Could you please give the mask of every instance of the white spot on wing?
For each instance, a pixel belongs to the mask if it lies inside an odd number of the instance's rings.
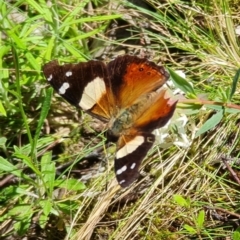
[[[92,108],[100,99],[105,93],[106,95],[106,89],[105,84],[102,78],[98,77],[95,78],[95,79],[88,83],[86,87],[84,89],[81,100],[80,99],[79,105],[83,110],[87,110]]]
[[[53,77],[52,73],[47,79],[49,81],[51,81]]]
[[[72,72],[71,71],[67,71],[65,75],[66,75],[66,77],[72,76]]]
[[[117,159],[122,158],[131,153],[135,151],[140,145],[144,143],[144,137],[142,136],[136,136],[135,138],[125,144],[122,148],[117,151],[116,156]]]
[[[136,163],[134,163],[129,167],[132,169],[134,169],[136,165]]]
[[[123,173],[123,172],[127,170],[127,166],[125,164],[124,166],[116,171],[116,175],[119,175]]]
[[[64,82],[60,88],[59,90],[59,94],[65,94],[66,90],[70,87],[69,83],[65,82]]]
[[[126,182],[124,179],[119,182],[120,185],[124,183],[125,182]]]

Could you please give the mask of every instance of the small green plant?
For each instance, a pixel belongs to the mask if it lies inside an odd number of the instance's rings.
[[[233,240],[237,240],[240,239],[240,228],[238,227],[233,233],[233,237],[232,235]]]
[[[189,222],[189,224],[183,224],[183,229],[185,229],[187,233],[191,235],[195,235],[199,237],[199,239],[201,239],[201,235],[205,235],[206,234],[206,230],[204,228],[205,212],[204,210],[200,210],[196,213],[192,213],[191,215],[185,216],[187,215],[183,213],[182,216],[183,218],[187,218],[187,222]],[[178,205],[186,209],[186,212],[190,212],[191,213],[192,204],[190,200],[191,199],[186,199],[184,198],[180,195],[174,195],[173,198],[177,205]],[[181,213],[180,216],[178,217],[181,217]],[[191,222],[191,226],[190,224]]]

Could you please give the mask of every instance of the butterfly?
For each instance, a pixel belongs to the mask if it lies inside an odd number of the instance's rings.
[[[46,63],[43,67],[43,72],[47,80],[57,93],[65,99],[71,104],[83,110],[93,116],[107,123],[107,137],[109,141],[116,142],[117,146],[114,165],[116,177],[118,182],[121,187],[126,187],[133,183],[139,176],[139,168],[142,161],[154,143],[156,137],[152,132],[156,129],[164,126],[172,116],[176,107],[177,101],[174,101],[166,96],[166,90],[163,86],[169,78],[169,74],[163,67],[145,59],[139,58],[135,56],[125,55],[118,57],[106,64],[101,61],[91,61],[72,64],[59,65],[57,60]]]

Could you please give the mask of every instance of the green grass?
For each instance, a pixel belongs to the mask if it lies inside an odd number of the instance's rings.
[[[51,7],[44,1],[17,1],[13,3],[6,1],[0,1],[0,165],[0,203],[1,207],[0,222],[0,234],[3,239],[14,239],[32,235],[48,239],[61,235],[58,239],[94,239],[102,237],[109,239],[223,239],[230,237],[235,240],[240,239],[239,220],[239,185],[227,168],[223,168],[223,157],[233,160],[230,164],[235,173],[239,176],[239,165],[237,161],[239,157],[239,95],[238,84],[240,68],[239,37],[235,33],[235,27],[239,25],[238,0],[229,5],[227,0],[201,1],[188,2],[182,1],[169,1],[162,3],[153,0],[149,1],[153,10],[148,10],[132,4],[127,1],[87,1],[73,1],[71,6],[67,1],[54,1]],[[142,180],[127,189],[119,189],[112,168],[113,164],[114,146],[107,148],[101,124],[84,113],[78,112],[54,93],[42,75],[42,64],[56,58],[61,62],[79,62],[104,57],[108,60],[121,53],[130,53],[149,56],[149,58],[166,66],[171,74],[174,84],[172,91],[181,90],[185,95],[180,98],[177,110],[168,127],[157,131],[157,144],[148,154],[142,165],[144,176]],[[113,38],[109,30],[115,21],[120,21],[119,28],[124,18],[127,29],[120,38]],[[105,160],[90,167],[84,165],[93,153]],[[183,70],[186,75],[184,79],[175,74],[174,70]],[[80,180],[81,175],[90,178],[85,182]],[[140,45],[141,41],[151,43]],[[33,225],[34,220],[38,226]]]

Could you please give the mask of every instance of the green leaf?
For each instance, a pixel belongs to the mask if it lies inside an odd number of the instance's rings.
[[[240,69],[238,69],[233,79],[231,90],[231,92],[228,98],[228,99],[230,102],[236,90],[238,81],[240,76]]]
[[[202,105],[200,104],[196,104],[190,103],[192,104],[185,103],[187,104],[179,104],[178,107],[179,108],[185,113],[183,114],[190,115],[191,115],[199,113],[199,112],[202,107]]]
[[[202,229],[203,225],[205,218],[205,212],[202,210],[201,210],[198,215],[197,218],[197,224],[200,229],[201,227]]]
[[[56,37],[53,35],[50,39],[49,41],[48,39],[48,44],[46,48],[45,59],[50,60],[52,56],[52,51],[53,53],[56,46]]]
[[[5,173],[10,173],[18,177],[22,178],[23,174],[22,171],[15,167],[15,166],[5,159],[1,157],[0,158],[0,171],[7,172]]]
[[[48,114],[50,107],[51,100],[52,96],[53,89],[52,88],[48,88],[46,91],[46,96],[43,103],[41,110],[41,113],[39,118],[37,127],[36,132],[34,138],[36,141],[39,138],[40,132],[46,118]]]
[[[48,114],[50,108],[50,104],[53,90],[51,89],[53,88],[48,88],[46,92],[46,96],[44,102],[42,106],[41,112],[38,123],[36,130],[36,131],[33,142],[31,152],[32,153],[31,155],[33,156],[33,153],[36,149],[37,143],[40,133],[41,130],[45,120]]]
[[[12,39],[12,41],[14,44],[15,46],[16,44],[16,49],[26,50],[26,46],[24,42],[23,40],[22,42],[22,39],[18,37],[16,33],[19,31],[16,30],[16,26],[15,28],[13,28],[10,30],[6,30],[8,37]]]
[[[72,25],[81,23],[90,22],[94,22],[94,23],[98,21],[105,21],[110,20],[117,19],[122,17],[122,15],[118,14],[114,15],[97,16],[89,17],[76,19],[69,21],[69,17],[67,20],[68,21],[66,21],[61,24],[61,28],[60,29],[70,25],[70,26],[74,26]]]
[[[48,222],[49,217],[43,214],[41,214],[39,218],[39,224],[42,229],[45,229],[45,227]]]
[[[14,219],[18,221],[25,220],[29,218],[31,218],[32,214],[33,214],[33,210],[31,205],[25,204],[21,205],[18,205],[14,207],[8,211],[8,216],[9,216]]]
[[[65,188],[70,191],[76,191],[83,190],[87,187],[81,182],[78,181],[80,180],[74,179],[66,179],[62,180],[56,180],[55,182],[55,186],[59,188]]]
[[[206,132],[211,129],[212,129],[222,120],[224,111],[222,110],[220,111],[215,114],[203,124],[201,128],[200,128],[196,134],[195,138],[199,137],[202,134]]]
[[[233,237],[232,235],[233,238],[231,239],[235,240],[239,240],[240,238],[240,227],[238,227],[233,233]]]
[[[38,198],[38,196],[34,193],[30,191],[29,190],[29,185],[19,185],[17,186],[10,186],[3,188],[2,189],[0,192],[0,201],[2,205],[4,201],[9,201],[9,199],[15,199],[19,198],[24,195],[25,196],[31,196],[31,198],[33,197]],[[1,223],[1,218],[0,221]]]
[[[7,138],[3,137],[0,137],[0,148],[6,149],[4,148],[6,148],[6,144]]]
[[[168,70],[171,76],[171,78],[175,86],[181,90],[185,93],[187,94],[191,94],[195,96],[196,96],[194,89],[190,83],[185,79],[180,76],[174,71],[169,68],[168,69]]]
[[[55,174],[56,169],[55,168],[55,164],[56,163],[52,162],[52,156],[51,152],[48,152],[42,156],[41,161],[41,168],[42,176],[44,183],[48,190],[48,192],[51,196],[54,188]]]
[[[29,191],[28,187],[30,186],[27,185],[22,185],[20,186],[15,189],[16,193],[16,194],[29,196],[37,198],[40,197],[33,192]]]
[[[64,201],[58,202],[58,209],[60,209],[63,213],[68,214],[75,210],[79,209],[79,202],[78,204],[75,200],[75,202],[71,200],[66,200],[63,202]],[[99,193],[95,192],[96,195]]]
[[[34,173],[37,173],[35,174],[40,175],[41,173],[37,167],[32,160],[33,159],[23,154],[15,153],[14,152],[14,156],[21,159],[26,165],[34,171]]]
[[[52,207],[52,203],[51,199],[46,199],[48,200],[41,200],[39,203],[43,210],[44,215],[47,216],[48,216],[51,211]]]
[[[3,114],[1,115],[6,116],[6,111],[2,103],[2,101],[0,101],[0,114]]]
[[[40,66],[38,62],[34,56],[33,56],[31,52],[27,52],[25,55],[25,56],[28,60],[29,63],[33,68],[34,69],[37,71],[40,71]]]
[[[189,207],[189,203],[187,202],[185,198],[184,199],[181,195],[177,195],[177,194],[173,196],[174,201],[179,205],[183,207]]]
[[[43,16],[44,16],[45,20],[49,22],[53,21],[52,20],[50,13],[50,11],[48,10],[49,6],[48,8],[45,1],[45,4],[43,4],[44,2],[42,1],[41,3],[41,0],[39,5],[38,2],[39,1],[29,0],[28,0],[28,4],[29,4],[38,12]]]
[[[25,184],[27,185],[11,186],[3,188],[1,192],[0,193],[0,202],[2,203],[8,199],[16,199],[21,197],[22,196],[30,196],[32,200],[34,196],[35,200],[36,199],[38,198],[38,194],[37,196],[33,191],[29,191],[29,185]]]
[[[230,94],[230,87],[224,88],[220,86],[220,88],[219,86],[217,90],[217,94],[219,97],[218,96],[217,100],[222,102],[225,103],[227,102]]]
[[[27,218],[21,221],[18,221],[14,223],[14,228],[18,234],[18,235],[22,236],[23,235],[28,231],[31,224],[31,218]]]
[[[186,230],[191,234],[196,234],[197,232],[194,228],[189,225],[185,224],[184,223],[183,228]]]

